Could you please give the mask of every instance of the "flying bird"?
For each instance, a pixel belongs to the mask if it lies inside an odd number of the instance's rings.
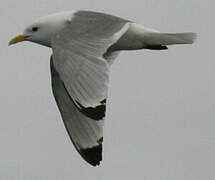
[[[25,28],[23,34],[16,37],[9,42],[10,45],[23,41],[29,41],[52,48],[53,54],[51,55],[50,62],[52,89],[54,96],[66,129],[71,140],[79,154],[90,164],[94,166],[99,165],[102,158],[103,126],[105,116],[110,68],[120,51],[127,50],[147,49],[154,50],[163,50],[168,49],[167,46],[177,44],[192,44],[196,38],[196,34],[191,32],[185,33],[163,33],[125,19],[102,13],[82,10],[80,11],[66,11],[46,16],[39,19]]]

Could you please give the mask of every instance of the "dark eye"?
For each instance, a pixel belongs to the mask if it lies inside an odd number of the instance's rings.
[[[38,29],[38,27],[33,27],[32,30],[34,32],[36,32]]]

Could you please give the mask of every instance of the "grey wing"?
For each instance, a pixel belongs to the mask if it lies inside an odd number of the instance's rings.
[[[50,65],[51,67],[52,87],[53,93],[59,109],[61,113],[62,118],[67,131],[73,143],[77,150],[84,159],[89,163],[94,166],[98,165],[102,159],[102,151],[103,129],[103,121],[96,121],[86,116],[77,109],[74,102],[70,97],[65,87],[63,82],[60,78],[58,73],[54,67],[52,57],[51,59]]]
[[[60,32],[52,42],[53,54],[53,63],[70,96],[79,110],[87,116],[96,120],[104,119],[104,113],[97,113],[105,110],[104,106],[107,96],[110,69],[110,65],[113,61],[113,57],[108,59],[106,56],[111,57],[112,53],[107,51],[111,46],[118,41],[123,34],[128,30],[129,24],[128,22],[119,18],[99,13],[84,11],[75,12],[73,19],[67,25],[62,32]]]

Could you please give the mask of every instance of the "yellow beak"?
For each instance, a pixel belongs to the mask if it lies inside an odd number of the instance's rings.
[[[14,38],[12,39],[11,40],[8,44],[9,46],[13,44],[27,40],[27,38],[30,36],[24,35],[19,35]]]

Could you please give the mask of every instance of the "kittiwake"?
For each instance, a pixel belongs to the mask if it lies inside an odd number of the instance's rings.
[[[23,41],[30,41],[52,48],[53,53],[50,59],[50,63],[52,83],[52,88],[54,96],[68,134],[75,147],[82,157],[89,163],[94,166],[99,165],[102,158],[103,126],[105,116],[110,68],[120,51],[127,50],[147,49],[154,50],[166,50],[168,45],[181,44],[192,44],[196,38],[196,34],[191,32],[185,33],[163,33],[143,26],[126,19],[102,13],[82,10],[80,11],[67,11],[46,16],[39,19],[27,27],[22,34],[12,39],[8,44],[11,45]]]

